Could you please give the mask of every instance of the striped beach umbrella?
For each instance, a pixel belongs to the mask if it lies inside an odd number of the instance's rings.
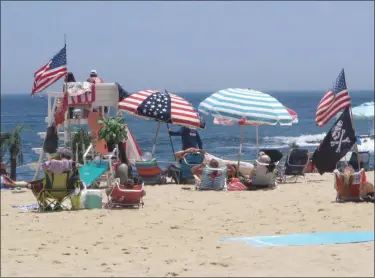
[[[284,105],[280,103],[277,99],[269,95],[259,91],[248,89],[230,88],[216,92],[199,104],[198,111],[204,114],[210,115],[216,118],[216,122],[220,122],[220,119],[224,120],[225,122],[229,120],[236,121],[242,126],[241,142],[238,157],[238,163],[240,163],[242,149],[244,136],[244,132],[243,125],[249,125],[256,126],[256,135],[257,149],[259,148],[258,143],[258,126],[263,125],[293,125],[294,118]]]
[[[278,124],[283,125],[292,125],[293,121],[293,118],[284,106],[275,98],[269,95],[256,90],[246,89],[231,88],[229,89],[221,90],[213,94],[202,102],[200,104],[198,108],[199,112],[218,118],[224,118],[244,121],[243,124],[252,125],[274,125]]]
[[[128,114],[150,120],[154,120],[158,122],[152,152],[153,158],[155,151],[157,138],[161,123],[173,124],[193,128],[204,128],[198,113],[190,103],[184,99],[176,95],[168,93],[167,91],[147,90],[143,90],[131,95],[119,102],[118,106],[119,110]],[[172,149],[174,148],[171,140]]]
[[[119,110],[134,116],[143,117],[141,118],[155,120],[159,122],[168,123],[183,126],[196,128],[200,128],[200,124],[201,122],[198,114],[194,107],[186,100],[176,95],[164,92],[153,90],[144,90],[133,94],[118,103]]]

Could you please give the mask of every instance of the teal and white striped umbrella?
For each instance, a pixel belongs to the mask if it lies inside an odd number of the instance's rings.
[[[279,123],[281,125],[292,125],[293,121],[293,118],[284,106],[275,98],[259,91],[249,89],[229,88],[216,92],[199,104],[198,112],[218,118],[245,121],[245,125],[275,125]]]
[[[213,94],[200,103],[198,108],[199,112],[207,115],[211,115],[219,121],[222,120],[237,121],[242,127],[241,138],[238,159],[238,168],[240,163],[244,137],[243,125],[252,125],[256,126],[256,139],[257,151],[259,150],[258,135],[258,126],[263,125],[275,125],[279,123],[281,125],[293,125],[294,118],[282,104],[275,98],[259,91],[249,89],[229,88],[230,89],[221,90]]]

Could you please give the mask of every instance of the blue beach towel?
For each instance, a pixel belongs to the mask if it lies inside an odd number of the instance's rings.
[[[290,246],[313,245],[338,244],[353,243],[366,242],[370,241],[374,241],[374,232],[344,232],[340,233],[322,233],[300,234],[281,235],[267,236],[241,237],[223,238],[218,241],[244,242],[244,243],[259,247],[269,246]]]

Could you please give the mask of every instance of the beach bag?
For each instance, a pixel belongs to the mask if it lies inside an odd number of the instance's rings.
[[[56,153],[58,148],[58,137],[56,129],[54,125],[48,127],[46,132],[46,136],[43,147],[44,152],[50,154]]]
[[[235,178],[233,178],[230,183],[229,183],[227,188],[229,192],[230,191],[241,191],[248,190],[247,186],[244,185],[239,179]]]

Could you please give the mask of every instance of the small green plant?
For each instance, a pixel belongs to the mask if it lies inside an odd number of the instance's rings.
[[[23,164],[23,158],[22,143],[21,134],[25,129],[23,125],[20,124],[15,127],[13,131],[9,132],[6,136],[1,136],[4,137],[1,141],[1,150],[2,148],[1,154],[3,155],[6,150],[9,152],[10,160],[10,178],[14,180],[16,180],[16,167]]]
[[[118,144],[122,142],[123,142],[123,140],[127,139],[127,133],[125,127],[124,120],[121,116],[117,116],[115,117],[111,117],[101,118],[98,120],[98,124],[103,124],[103,127],[99,130],[98,134],[98,138],[99,140],[103,139],[107,142],[108,148],[108,150],[113,150],[113,147]]]
[[[82,144],[86,148],[90,145],[92,138],[88,133],[82,129],[79,130],[79,131],[74,134],[72,140],[72,144],[73,156],[75,156],[77,151],[77,144],[78,146],[78,163],[83,164],[83,155],[85,150],[83,149]]]

